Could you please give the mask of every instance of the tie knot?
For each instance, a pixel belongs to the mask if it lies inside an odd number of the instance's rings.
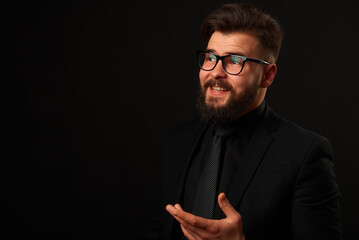
[[[234,130],[232,128],[221,126],[217,126],[215,129],[215,135],[219,136],[223,138],[227,138],[228,137],[234,133]]]

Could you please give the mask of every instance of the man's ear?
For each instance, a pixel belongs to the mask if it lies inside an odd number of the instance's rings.
[[[277,67],[276,64],[270,64],[266,69],[261,82],[260,84],[260,88],[267,88],[271,85],[273,81],[277,71]]]

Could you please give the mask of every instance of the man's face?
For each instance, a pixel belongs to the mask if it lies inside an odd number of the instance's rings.
[[[222,63],[220,60],[216,67],[211,71],[205,71],[201,69],[199,74],[201,90],[198,105],[200,111],[203,117],[213,123],[218,123],[235,120],[236,119],[257,107],[261,102],[264,95],[259,93],[259,87],[263,74],[263,66],[259,64],[247,61],[242,71],[239,75],[231,75],[226,73],[222,67]],[[261,59],[263,56],[260,44],[256,37],[246,33],[236,32],[228,34],[224,34],[220,32],[214,32],[211,37],[208,43],[207,49],[213,53],[220,56],[232,54]]]

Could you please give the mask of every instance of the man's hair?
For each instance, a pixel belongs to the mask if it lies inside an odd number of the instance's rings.
[[[273,58],[274,62],[276,62],[279,54],[284,33],[283,32],[278,22],[268,14],[254,6],[247,3],[239,3],[235,4],[226,4],[211,12],[204,20],[201,27],[201,34],[207,44],[212,34],[216,31],[226,34],[237,32],[242,32],[250,34],[256,37],[264,48],[266,52],[265,56]]]

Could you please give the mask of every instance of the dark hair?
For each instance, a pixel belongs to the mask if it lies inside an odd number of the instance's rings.
[[[269,55],[268,57],[272,56],[274,61],[276,61],[278,57],[284,33],[283,32],[278,22],[268,14],[254,6],[247,3],[239,3],[235,4],[226,4],[211,12],[204,20],[201,27],[202,36],[207,43],[214,31],[218,31],[222,33],[227,34],[234,32],[245,32],[254,35],[259,41]]]

